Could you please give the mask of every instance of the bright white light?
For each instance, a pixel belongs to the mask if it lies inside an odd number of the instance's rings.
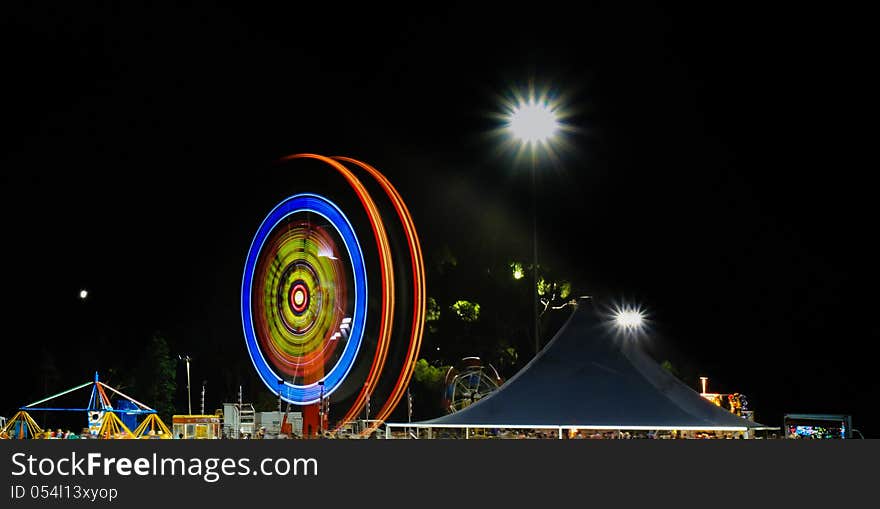
[[[639,312],[632,310],[628,310],[620,313],[615,316],[616,323],[622,328],[631,329],[637,328],[642,324],[643,316]]]
[[[318,256],[327,258],[333,260],[337,260],[338,258],[334,256],[332,249],[324,245],[320,245],[318,251]]]
[[[304,303],[305,297],[304,293],[301,289],[297,289],[294,294],[294,303],[296,306],[300,306]]]
[[[79,292],[79,297],[80,299],[84,299],[87,298],[88,294],[88,291],[84,289]]]
[[[515,106],[509,116],[508,127],[514,137],[525,143],[545,142],[554,136],[559,128],[559,124],[555,111],[544,101],[538,102],[533,98],[526,102],[521,102]]]
[[[645,313],[640,306],[632,305],[625,305],[623,306],[614,306],[612,313],[613,322],[618,331],[629,334],[641,332],[644,328],[646,324],[646,318]]]

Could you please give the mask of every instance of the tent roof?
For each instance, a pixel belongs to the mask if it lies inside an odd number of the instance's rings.
[[[500,388],[485,398],[456,413],[409,425],[419,427],[566,427],[618,429],[723,429],[736,430],[768,428],[760,424],[739,417],[713,404],[665,370],[646,354],[633,339],[618,337],[608,322],[589,300],[581,300],[577,308],[556,335],[532,361]]]

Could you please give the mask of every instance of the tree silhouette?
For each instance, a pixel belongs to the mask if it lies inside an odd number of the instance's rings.
[[[145,400],[144,403],[157,410],[159,415],[165,422],[170,423],[172,415],[175,413],[174,400],[177,387],[176,378],[176,363],[170,353],[170,349],[166,340],[161,333],[155,332],[146,348],[145,354],[142,358],[138,376],[138,387]]]

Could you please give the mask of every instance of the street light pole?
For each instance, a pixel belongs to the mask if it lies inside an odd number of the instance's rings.
[[[407,389],[407,406],[408,424],[412,422],[412,397],[409,387]],[[406,433],[408,439],[411,435],[411,429],[407,426]]]
[[[322,380],[318,382],[320,387],[319,408],[319,421],[318,432],[319,438],[323,435],[324,415],[324,381]]]
[[[191,407],[191,395],[190,372],[190,359],[188,355],[186,360],[187,374],[187,382],[188,404],[188,410],[190,415],[192,414]]]
[[[554,106],[545,95],[537,99],[534,94],[534,90],[530,90],[527,97],[518,97],[516,103],[509,103],[507,115],[507,129],[518,143],[523,151],[527,152],[531,160],[532,200],[533,218],[533,319],[535,350],[536,356],[540,350],[539,311],[539,300],[538,289],[539,283],[538,268],[537,225],[538,221],[537,184],[537,162],[539,146],[546,146],[551,152],[553,140],[560,126]]]
[[[539,330],[538,299],[538,258],[537,235],[537,226],[538,222],[537,217],[537,197],[536,174],[536,163],[534,151],[533,150],[531,161],[532,193],[533,221],[533,301],[534,327],[535,355],[537,355],[540,349]]]
[[[183,356],[179,355],[179,359],[186,361],[187,381],[187,385],[188,407],[188,414],[192,415],[191,401],[190,378],[190,364],[191,358],[189,355]]]
[[[279,416],[282,411],[282,395],[284,383],[284,379],[279,379],[277,383],[278,383],[278,406]]]

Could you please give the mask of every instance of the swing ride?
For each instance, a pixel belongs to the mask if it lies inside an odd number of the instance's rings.
[[[51,433],[42,429],[29,414],[34,411],[57,412],[85,412],[87,427],[83,429],[91,438],[112,439],[161,438],[172,438],[169,430],[158,416],[155,410],[100,381],[97,371],[93,380],[66,390],[19,408],[19,412],[0,430],[0,438],[15,439],[54,438]],[[91,386],[89,401],[84,407],[40,406],[69,394]],[[136,418],[141,415],[147,416],[134,432],[129,423],[136,423]],[[120,397],[115,408],[107,391]]]

